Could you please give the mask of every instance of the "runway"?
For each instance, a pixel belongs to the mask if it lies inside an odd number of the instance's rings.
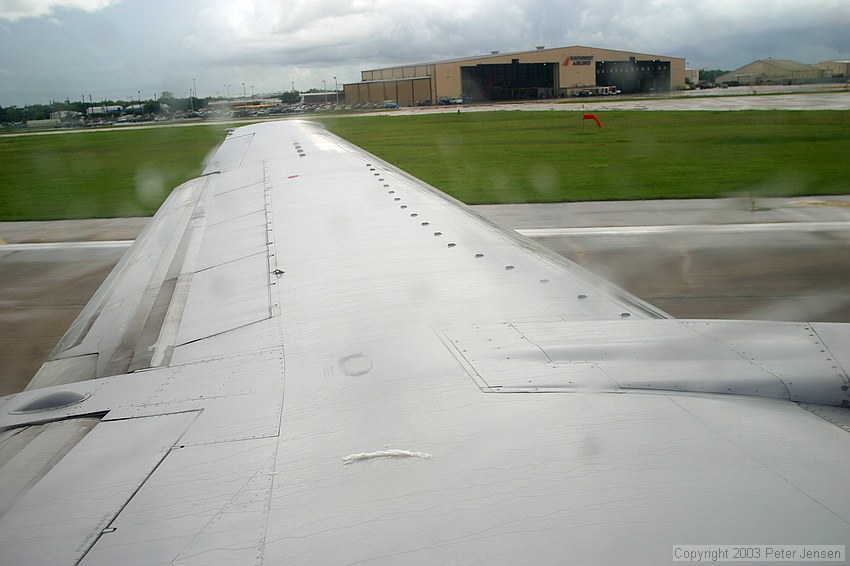
[[[679,318],[723,318],[850,322],[850,196],[806,199],[763,199],[754,204],[740,199],[479,206],[474,210],[494,221],[513,228]],[[144,227],[146,218],[52,223],[0,223],[0,265],[0,396],[21,390],[130,244],[130,239]]]
[[[478,212],[529,237],[611,281],[678,318],[762,319],[771,320],[850,322],[850,218],[850,197],[844,196],[798,198],[728,199],[563,203],[544,205],[477,207]]]
[[[850,322],[850,259],[850,227],[826,224],[779,226],[717,226],[709,230],[667,226],[650,228],[541,230],[524,231],[540,243],[626,289],[677,318],[763,319],[768,320]]]
[[[129,241],[117,246],[114,242],[84,242],[78,243],[0,245],[0,372],[0,396],[19,391],[25,387],[58,341],[127,249]]]

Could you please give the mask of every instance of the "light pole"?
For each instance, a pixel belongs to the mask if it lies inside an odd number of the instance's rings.
[[[243,82],[242,81],[243,91],[243,98],[247,98],[245,83]]]
[[[137,90],[138,99],[139,103],[139,111],[141,115],[142,110],[142,106],[141,99],[140,90]]]
[[[254,92],[254,85],[251,85],[252,93],[252,97],[253,99],[255,95]]]
[[[325,104],[327,104],[327,100],[326,81],[324,80],[322,80],[324,96],[324,100]]]
[[[291,81],[291,88],[292,92],[295,92],[294,81]]]
[[[193,91],[196,98],[197,96],[196,80],[194,77],[193,79]]]
[[[227,91],[227,98],[230,99],[230,90],[231,84],[225,84],[224,86],[226,87]]]
[[[339,102],[339,98],[338,83],[337,78],[338,77],[334,76],[335,88],[336,103],[338,106]]]
[[[193,91],[194,90],[190,89],[189,90],[190,111],[190,112],[194,112],[193,101]]]

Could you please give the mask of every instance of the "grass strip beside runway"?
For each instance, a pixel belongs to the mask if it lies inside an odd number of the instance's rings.
[[[175,186],[200,174],[203,160],[224,138],[225,126],[218,124],[206,126],[139,129],[130,127],[117,131],[102,131],[0,138],[0,220],[44,220],[144,216],[153,215]]]
[[[604,127],[600,129],[580,112],[543,111],[539,112],[513,111],[469,113],[325,120],[330,130],[469,204],[661,199],[666,198],[708,198],[748,194],[764,197],[850,193],[850,111],[676,111],[662,112],[618,111],[596,112]]]

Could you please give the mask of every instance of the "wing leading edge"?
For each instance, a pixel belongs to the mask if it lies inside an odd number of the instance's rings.
[[[843,544],[850,532],[850,496],[843,487],[850,465],[847,408],[850,331],[843,325],[677,320],[523,238],[483,220],[449,197],[310,123],[289,121],[250,126],[231,132],[200,178],[178,188],[56,349],[27,392],[0,400],[0,504],[0,550],[12,562],[123,563],[527,562],[654,563],[670,560],[673,545],[779,541],[783,544]]]

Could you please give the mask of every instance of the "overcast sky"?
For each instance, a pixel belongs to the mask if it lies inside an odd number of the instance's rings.
[[[297,89],[333,87],[335,75],[340,83],[358,81],[362,69],[482,54],[533,49],[537,44],[552,47],[580,45],[684,57],[690,67],[733,69],[758,58],[787,58],[810,64],[831,59],[850,59],[850,0],[841,0],[330,0],[0,0],[0,107],[92,96],[94,100],[135,98],[139,90],[145,100],[165,90],[187,97],[195,78],[199,97],[222,95],[241,95],[244,82],[247,94]]]

